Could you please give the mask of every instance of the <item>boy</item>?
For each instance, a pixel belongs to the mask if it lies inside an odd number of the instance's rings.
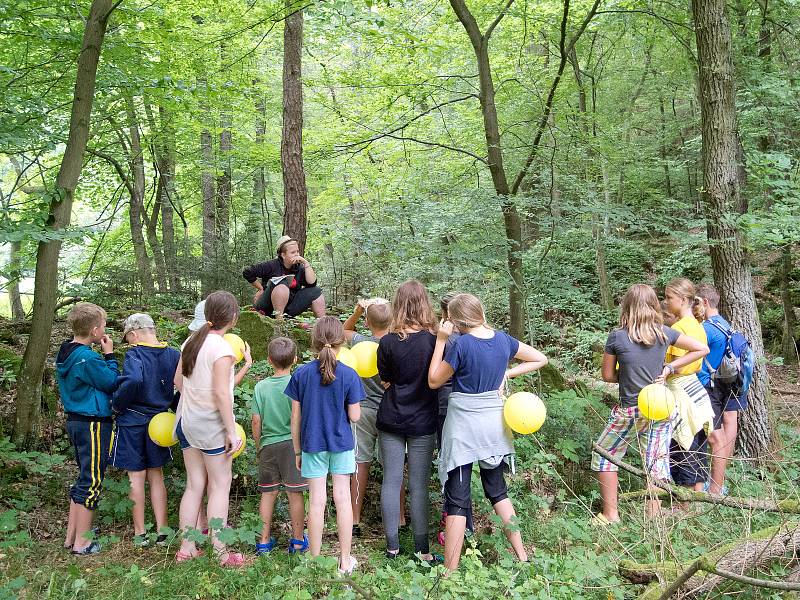
[[[122,374],[112,400],[112,407],[115,414],[115,432],[110,459],[112,465],[127,472],[130,483],[130,498],[133,503],[134,545],[141,547],[149,546],[150,541],[145,534],[145,481],[149,482],[151,503],[155,519],[158,545],[165,545],[168,537],[160,531],[167,526],[167,495],[161,468],[172,459],[171,450],[154,444],[148,433],[148,425],[153,416],[175,407],[174,378],[181,352],[157,340],[154,321],[148,314],[137,313],[129,316],[125,321],[123,339],[131,345],[125,356]]]
[[[67,432],[74,449],[79,471],[78,478],[70,489],[70,506],[65,545],[75,555],[90,555],[101,551],[100,543],[90,540],[93,512],[97,506],[107,461],[112,432],[111,394],[116,387],[119,369],[113,354],[113,342],[105,332],[106,314],[102,307],[89,303],[77,303],[66,318],[73,332],[73,339],[62,343],[56,359],[57,376],[61,400],[67,417]],[[100,344],[103,358],[91,349],[92,344]]]
[[[382,399],[384,390],[379,375],[361,379],[368,397],[361,404],[361,418],[352,425],[356,444],[356,470],[351,479],[351,495],[353,511],[353,536],[361,536],[360,520],[369,474],[370,464],[374,458],[377,438],[376,420],[378,408]],[[367,300],[359,300],[352,315],[344,323],[345,337],[352,346],[363,341],[377,342],[388,332],[392,317],[391,306],[383,297]],[[355,331],[356,325],[362,315],[366,315],[365,322],[372,336],[365,336]],[[401,517],[401,525],[405,524]],[[401,515],[405,512],[401,509]]]
[[[305,552],[308,548],[308,538],[303,534],[305,515],[303,492],[308,491],[308,484],[297,469],[291,433],[291,415],[292,401],[284,393],[291,377],[290,370],[297,360],[295,342],[288,337],[277,337],[268,344],[268,361],[274,370],[274,374],[255,385],[252,402],[252,432],[258,448],[260,507],[260,514],[263,524],[260,542],[256,544],[256,553],[260,555],[271,551],[276,546],[276,538],[270,535],[273,511],[278,493],[283,488],[287,493],[293,538],[289,540],[288,553]]]

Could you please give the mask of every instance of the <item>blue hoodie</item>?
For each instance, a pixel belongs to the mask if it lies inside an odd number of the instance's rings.
[[[69,340],[62,343],[56,361],[56,367],[61,400],[66,413],[94,417],[111,417],[111,395],[116,388],[119,371],[118,364],[112,353],[102,357],[86,345]]]
[[[118,387],[113,396],[112,404],[118,426],[141,425],[147,424],[154,415],[165,411],[171,407],[175,409],[174,378],[180,356],[180,352],[165,345],[160,346],[140,344],[134,346],[127,351]]]

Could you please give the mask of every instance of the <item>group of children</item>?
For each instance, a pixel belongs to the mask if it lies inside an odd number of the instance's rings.
[[[316,320],[310,345],[317,358],[296,368],[297,348],[291,339],[279,336],[268,344],[268,360],[275,373],[256,385],[251,405],[253,437],[256,443],[263,528],[255,550],[261,555],[277,548],[272,521],[277,494],[287,491],[291,529],[288,551],[320,555],[330,473],[336,514],[340,573],[351,573],[358,563],[351,554],[352,536],[358,536],[371,461],[380,459],[383,469],[380,504],[388,559],[400,554],[399,531],[403,518],[404,471],[406,467],[415,555],[430,564],[443,561],[449,571],[458,566],[466,528],[471,527],[471,472],[477,461],[485,495],[504,524],[509,543],[520,562],[529,560],[518,529],[510,525],[515,514],[503,476],[514,453],[513,436],[503,420],[503,395],[507,380],[543,367],[548,359],[538,350],[488,326],[481,300],[469,294],[450,294],[442,302],[442,318],[437,320],[425,286],[413,279],[399,286],[391,303],[381,299],[361,301],[344,324],[329,315]],[[176,411],[175,431],[186,466],[186,486],[180,505],[181,545],[175,560],[185,562],[203,554],[188,531],[208,529],[216,557],[223,566],[236,567],[244,563],[243,555],[229,550],[217,534],[227,524],[233,455],[242,445],[233,416],[233,390],[253,363],[247,347],[244,366],[236,373],[234,352],[222,336],[236,325],[240,310],[233,294],[217,290],[198,305],[191,333],[179,352],[158,341],[152,318],[136,313],[125,321],[123,338],[129,345],[121,376],[105,326],[105,311],[94,304],[78,303],[67,317],[75,336],[61,346],[57,360],[59,385],[80,474],[70,490],[70,510],[65,547],[80,556],[101,550],[91,531],[92,512],[96,507],[107,462],[126,471],[130,480],[135,540],[140,545],[151,543],[144,522],[145,482],[149,483],[159,545],[169,542],[160,529],[167,525],[166,491],[161,469],[171,458],[170,450],[156,445],[146,431],[151,417],[170,408]],[[701,307],[707,321],[722,320],[715,312],[719,296],[708,286],[697,293],[685,279],[667,285],[666,308],[677,320],[671,328],[664,325],[658,298],[648,285],[633,285],[622,300],[620,327],[609,334],[602,366],[603,379],[620,383],[620,401],[598,443],[620,459],[635,436],[639,438],[648,472],[655,478],[702,486],[705,427],[672,449],[675,460],[670,467],[670,442],[678,417],[656,422],[645,419],[635,406],[640,389],[651,382],[666,382],[678,393],[685,393],[698,408],[684,415],[693,425],[704,422],[706,407],[713,411],[707,427],[714,455],[710,492],[720,494],[725,459],[731,445],[730,393],[712,387],[711,400],[697,377],[713,338],[690,312]],[[437,446],[439,479],[443,488],[444,558],[431,554],[429,530],[429,480]],[[618,521],[616,465],[595,453],[591,467],[599,473],[604,509],[597,518],[606,523]],[[343,347],[365,341],[377,342],[377,376],[364,378],[336,358]],[[355,331],[362,314],[371,336]],[[306,536],[305,491],[309,493]],[[90,348],[99,343],[102,357]]]

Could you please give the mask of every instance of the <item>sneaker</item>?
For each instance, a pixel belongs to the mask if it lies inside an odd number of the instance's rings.
[[[101,546],[98,542],[92,541],[90,544],[81,550],[72,550],[70,554],[80,556],[92,555],[101,552]]]
[[[361,537],[362,533],[361,527],[359,523],[354,523],[352,529],[352,537]]]
[[[149,547],[151,542],[147,534],[141,534],[139,535],[135,535],[133,539],[133,545],[139,548],[144,548]]]
[[[400,550],[399,549],[395,550],[387,550],[389,549],[385,550],[385,557],[388,559],[393,560],[397,558],[400,554]]]
[[[168,536],[165,534],[159,534],[156,539],[156,545],[160,546],[164,546],[168,545]]]
[[[350,554],[349,561],[349,568],[339,568],[337,572],[341,575],[350,575],[355,570],[358,565],[358,561]]]

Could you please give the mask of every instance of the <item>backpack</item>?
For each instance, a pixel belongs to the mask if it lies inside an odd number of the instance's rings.
[[[754,354],[750,343],[743,334],[731,328],[727,329],[712,319],[707,320],[726,337],[726,346],[720,364],[715,371],[706,360],[707,366],[711,375],[711,380],[729,384],[737,384],[741,393],[746,393],[752,381],[754,366]]]

